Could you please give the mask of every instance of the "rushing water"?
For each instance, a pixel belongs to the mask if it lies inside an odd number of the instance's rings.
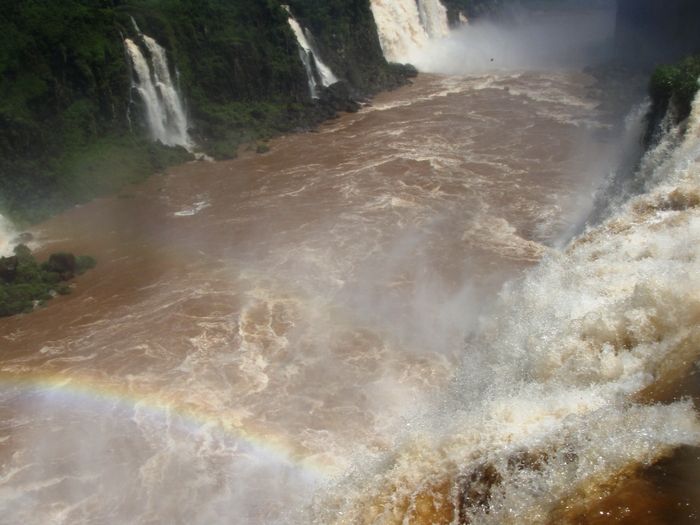
[[[643,185],[609,184],[631,198],[610,198],[599,225],[559,250],[593,205],[592,189],[619,158],[619,145],[607,137],[585,88],[590,79],[576,72],[519,70],[452,76],[421,75],[415,84],[376,98],[373,106],[322,126],[319,133],[275,139],[267,155],[244,154],[236,161],[189,163],[114,196],[69,211],[32,231],[44,254],[65,249],[98,257],[99,266],[78,280],[71,296],[53,299],[45,310],[0,320],[0,522],[50,524],[479,523],[616,522],[610,507],[637,523],[673,523],[643,520],[666,509],[643,468],[669,455],[680,445],[698,445],[700,430],[690,401],[673,401],[665,385],[686,374],[697,356],[700,285],[698,278],[700,125],[696,113],[685,138],[675,130],[643,161]],[[594,506],[617,488],[613,507]],[[641,503],[627,494],[648,495]]]
[[[165,50],[151,37],[139,33],[139,39],[148,51],[149,61],[135,42],[129,39],[125,39],[125,45],[136,77],[132,88],[137,91],[143,103],[146,122],[151,139],[160,141],[169,146],[179,145],[188,147],[192,145],[188,135],[188,122],[183,103],[170,73]],[[134,25],[138,32],[138,27],[134,21]]]
[[[432,42],[448,36],[449,32],[445,7],[437,0],[372,0],[371,7],[378,30],[381,44],[385,57],[391,62],[409,62]]]
[[[296,36],[299,49],[299,54],[306,70],[311,97],[318,98],[318,86],[328,86],[338,81],[337,77],[333,74],[329,67],[323,63],[314,44],[314,39],[308,29],[303,29],[290,12],[289,23]],[[284,6],[288,12],[290,7]]]
[[[12,255],[13,249],[14,246],[10,243],[16,235],[16,233],[12,225],[6,218],[0,215],[0,256],[5,256]]]

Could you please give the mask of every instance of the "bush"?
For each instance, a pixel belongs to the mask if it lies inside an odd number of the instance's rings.
[[[61,284],[54,290],[60,295],[67,295],[71,293],[71,291],[70,287],[66,284]]]
[[[678,111],[680,121],[690,114],[692,107],[692,103],[700,87],[699,81],[700,77],[700,55],[687,58],[677,64],[659,66],[652,74],[649,91],[653,101],[657,104],[666,105],[670,102],[675,106]]]
[[[53,271],[55,266],[48,262],[37,263],[27,245],[20,244],[14,250],[19,261],[13,272],[5,272],[5,278],[0,280],[0,317],[9,316],[21,313],[29,313],[37,307],[43,307],[46,301],[52,298],[53,292],[63,295],[71,294],[71,289],[67,284],[61,283],[62,275],[60,271]],[[76,273],[81,274],[97,265],[96,259],[88,255],[75,258]],[[73,255],[69,253],[52,254],[52,259],[65,258],[72,259]]]
[[[93,256],[86,255],[76,257],[76,274],[83,275],[87,270],[92,269],[97,265],[97,261]]]
[[[19,244],[21,245],[16,246],[13,251],[18,258],[20,264],[25,265],[29,264],[34,262],[34,258],[32,254],[30,249],[24,244]]]

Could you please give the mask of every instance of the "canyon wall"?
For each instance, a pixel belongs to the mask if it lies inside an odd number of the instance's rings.
[[[618,6],[616,36],[616,45],[622,57],[640,64],[650,66],[700,52],[700,3],[696,0],[618,0]]]
[[[313,128],[338,110],[356,107],[346,102],[406,83],[407,70],[387,63],[382,54],[369,0],[232,0],[225,2],[213,0],[91,0],[37,1],[5,0],[0,15],[0,210],[16,221],[36,222],[69,206],[111,192],[189,157],[185,149],[161,144],[193,146],[217,158],[233,158],[241,144],[263,140],[280,133]],[[305,67],[300,57],[298,40],[289,24],[288,2],[292,15],[314,36],[320,57],[343,82],[342,87],[312,99]],[[182,113],[188,128],[165,121],[165,128],[177,128],[177,135],[153,132],[158,125],[146,98],[157,96],[172,100],[176,92],[183,105],[165,120]],[[151,79],[145,78],[144,64],[151,64]]]

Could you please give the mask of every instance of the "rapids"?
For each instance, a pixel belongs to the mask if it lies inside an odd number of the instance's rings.
[[[224,523],[232,512],[243,522],[266,524],[332,474],[342,473],[359,454],[368,457],[391,450],[397,433],[432,395],[447,387],[463,354],[463,338],[504,281],[535,263],[571,222],[587,153],[576,146],[596,125],[594,103],[583,98],[585,76],[565,73],[517,73],[469,77],[422,77],[414,86],[376,98],[373,106],[322,127],[321,133],[279,138],[266,156],[250,154],[232,162],[188,164],[124,192],[134,198],[108,198],[72,210],[33,231],[47,251],[70,250],[96,255],[100,265],[80,280],[72,295],[30,315],[2,320],[2,412],[0,514],[33,523],[110,522]]]
[[[97,256],[99,266],[75,282],[72,295],[56,298],[45,309],[0,321],[0,522],[49,524],[524,523],[571,522],[645,467],[671,455],[676,447],[700,444],[700,426],[690,400],[663,400],[666,384],[686,375],[697,358],[700,309],[699,107],[684,134],[674,129],[643,159],[638,184],[612,183],[616,198],[594,200],[592,192],[620,161],[629,165],[642,112],[628,126],[630,137],[612,139],[587,92],[589,76],[555,68],[549,71],[501,70],[459,76],[421,75],[415,84],[377,97],[370,106],[322,126],[319,133],[276,138],[266,156],[245,152],[235,161],[189,163],[116,195],[75,208],[33,229],[39,255],[65,250]],[[598,202],[598,223],[569,239]]]

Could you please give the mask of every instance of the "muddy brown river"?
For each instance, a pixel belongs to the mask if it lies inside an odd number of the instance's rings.
[[[95,255],[99,266],[76,280],[70,296],[55,299],[33,314],[0,319],[0,522],[11,524],[263,524],[279,522],[402,523],[449,523],[458,518],[476,523],[547,522],[566,512],[554,504],[534,512],[526,497],[510,490],[507,477],[547,471],[551,483],[577,487],[556,497],[581,511],[581,493],[596,502],[642,465],[694,440],[693,419],[686,404],[663,416],[688,435],[655,438],[644,460],[618,443],[629,464],[601,459],[611,470],[571,481],[563,474],[576,456],[581,466],[589,453],[572,435],[595,441],[617,432],[665,428],[653,415],[626,407],[609,414],[605,399],[631,398],[645,381],[609,390],[585,390],[604,381],[592,372],[583,379],[583,363],[571,374],[575,403],[558,387],[547,387],[571,357],[538,358],[528,371],[504,371],[508,388],[478,369],[506,370],[517,359],[473,350],[481,339],[503,337],[504,329],[484,325],[484,317],[500,319],[499,292],[506,281],[519,282],[526,271],[558,251],[591,207],[593,190],[615,159],[615,146],[586,90],[592,79],[580,73],[511,71],[460,76],[421,75],[413,85],[377,96],[371,106],[320,126],[319,132],[272,139],[268,155],[243,152],[236,161],[187,163],[113,196],[74,208],[32,230],[37,258],[62,250]],[[529,457],[518,451],[535,449],[575,414],[587,422]],[[495,503],[512,497],[524,506],[510,514]],[[470,382],[463,400],[452,403],[458,385]],[[600,372],[618,380],[634,366],[620,363],[626,372]],[[475,503],[494,506],[491,514],[478,514]],[[520,313],[538,307],[536,302],[514,306]],[[454,487],[473,495],[469,505]],[[552,297],[565,285],[548,284]],[[456,431],[465,441],[451,442]]]

